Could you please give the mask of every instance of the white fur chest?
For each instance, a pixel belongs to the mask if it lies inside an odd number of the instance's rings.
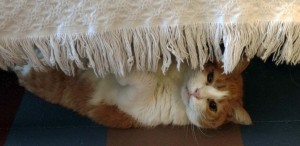
[[[185,125],[190,123],[187,117],[185,107],[181,99],[179,86],[171,80],[165,79],[161,80],[157,78],[155,80],[151,80],[152,84],[143,83],[139,86],[132,87],[118,85],[117,81],[109,80],[99,83],[96,91],[93,97],[89,102],[95,105],[101,101],[113,105],[117,105],[119,109],[135,118],[141,123],[147,126],[156,126],[162,124]]]
[[[126,100],[130,102],[118,103],[119,108],[132,116],[137,119],[142,123],[149,126],[154,126],[162,124],[167,125],[167,124],[182,125],[189,124],[188,119],[186,114],[184,105],[181,100],[179,90],[176,86],[168,83],[158,84],[157,88],[145,94],[135,96],[132,100]]]

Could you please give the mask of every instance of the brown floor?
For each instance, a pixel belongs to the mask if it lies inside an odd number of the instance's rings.
[[[169,126],[163,127],[159,127],[152,129],[131,129],[129,130],[111,129],[108,130],[107,139],[107,145],[110,146],[124,145],[137,146],[141,145],[146,146],[169,146],[167,145],[174,146],[195,146],[199,145],[210,146],[242,146],[243,144],[239,127],[238,125],[229,124],[225,126],[218,130],[205,130],[193,129],[190,126],[186,127],[175,127]]]

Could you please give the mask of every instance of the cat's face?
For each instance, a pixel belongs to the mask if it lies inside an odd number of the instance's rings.
[[[249,115],[243,107],[242,105],[243,87],[243,82],[241,73],[245,69],[248,64],[248,61],[242,61],[231,74],[227,75],[223,74],[223,70],[220,65],[212,64],[207,64],[205,70],[201,71],[191,71],[181,89],[181,93],[182,99],[185,105],[187,114],[190,121],[195,125],[202,128],[216,128],[227,122],[232,122],[240,124],[248,125],[252,123]]]

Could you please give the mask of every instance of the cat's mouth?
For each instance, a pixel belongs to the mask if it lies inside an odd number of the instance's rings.
[[[190,104],[190,100],[191,94],[190,95],[187,85],[184,89],[186,90],[184,90],[185,92],[185,96],[186,94],[185,99],[188,106]]]
[[[186,94],[188,98],[192,95],[191,94],[189,91],[187,86],[186,85],[185,90]]]
[[[189,90],[187,86],[185,87],[186,97],[188,103],[189,105],[190,100],[192,96],[192,95]]]

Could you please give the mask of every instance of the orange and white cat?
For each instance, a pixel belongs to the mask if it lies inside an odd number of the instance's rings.
[[[184,67],[179,71],[172,65],[165,75],[160,72],[149,72],[133,71],[124,77],[116,77],[113,75],[108,75],[104,78],[97,78],[92,70],[77,70],[74,77],[67,76],[62,72],[54,69],[50,69],[46,72],[39,72],[35,71],[28,65],[21,67],[15,67],[21,85],[38,96],[52,103],[64,106],[92,119],[92,120],[109,127],[125,128],[136,127],[151,127],[170,124],[177,125],[185,125],[192,124],[202,128],[216,128],[228,122],[232,122],[240,124],[248,125],[252,123],[250,116],[242,106],[243,88],[242,72],[249,63],[245,60],[240,62],[234,71],[230,74],[223,74],[223,70],[219,64],[208,63],[203,71],[189,69],[188,67]]]

